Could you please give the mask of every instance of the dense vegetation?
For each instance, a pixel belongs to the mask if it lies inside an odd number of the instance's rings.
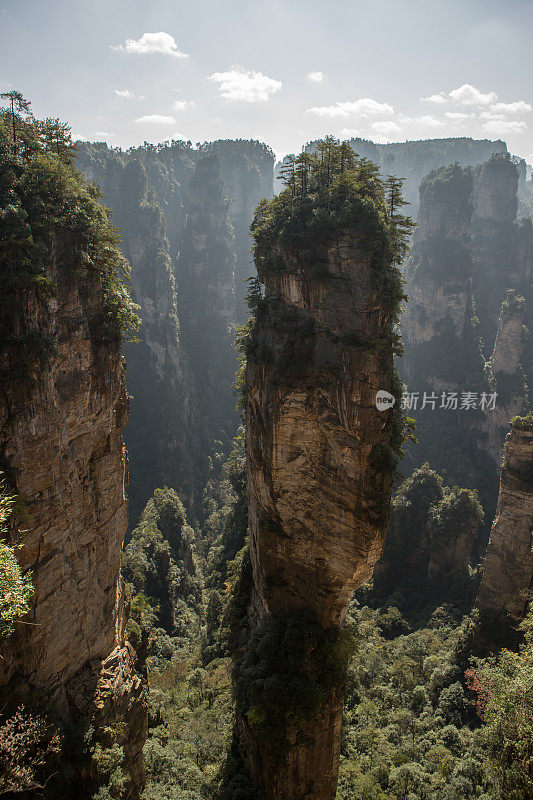
[[[101,277],[105,309],[101,336],[119,339],[137,327],[136,307],[131,301],[124,284],[129,276],[129,266],[118,250],[118,236],[109,219],[109,212],[99,203],[100,193],[96,187],[85,182],[73,166],[74,149],[68,127],[55,119],[35,120],[31,113],[29,103],[16,93],[8,93],[14,95],[11,109],[0,109],[0,256],[2,264],[0,279],[0,300],[3,322],[9,323],[8,311],[13,305],[19,292],[32,290],[47,294],[52,288],[48,270],[55,248],[69,247],[73,270],[99,269]],[[29,330],[19,335],[16,345],[22,348],[37,348],[42,359],[50,357],[53,346],[39,330]]]
[[[391,176],[384,185],[376,165],[364,158],[358,158],[349,145],[329,137],[317,143],[316,151],[289,158],[283,168],[282,179],[286,188],[270,201],[263,201],[259,204],[252,227],[254,239],[254,257],[260,278],[264,269],[290,271],[293,258],[300,264],[307,264],[318,277],[324,269],[327,249],[349,232],[355,231],[362,249],[369,257],[375,280],[382,301],[397,313],[403,296],[401,276],[398,270],[391,269],[391,264],[400,263],[407,249],[407,238],[413,223],[399,211],[404,202],[401,196],[401,182]]]

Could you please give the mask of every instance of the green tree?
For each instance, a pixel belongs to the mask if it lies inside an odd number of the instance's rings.
[[[15,553],[15,548],[7,544],[4,540],[0,540],[0,643],[11,635],[14,629],[14,623],[28,612],[30,607],[29,602],[34,591],[31,582],[30,574],[23,575]],[[6,522],[12,511],[15,498],[7,493],[0,474],[0,536],[6,533]]]
[[[31,103],[25,99],[21,93],[15,90],[9,91],[11,92],[0,93],[0,99],[7,100],[9,104],[10,108],[12,126],[13,142],[13,152],[16,158],[17,154],[17,140],[16,119],[22,116],[23,113],[31,115]]]
[[[386,205],[395,255],[395,259],[398,263],[402,261],[409,249],[408,238],[416,224],[407,216],[399,212],[401,208],[408,204],[403,195],[403,185],[405,180],[389,174],[385,182],[385,193]]]

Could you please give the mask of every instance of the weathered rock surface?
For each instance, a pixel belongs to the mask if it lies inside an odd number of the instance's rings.
[[[136,723],[125,728],[123,736],[128,763],[132,764],[129,787],[130,796],[136,796],[143,783],[141,754],[146,732],[146,707],[124,637],[125,618],[120,569],[122,544],[127,526],[127,457],[121,434],[129,414],[119,337],[107,338],[103,327],[103,291],[100,271],[92,266],[80,273],[75,260],[75,239],[56,241],[48,264],[46,276],[54,289],[54,296],[44,299],[37,290],[28,290],[9,306],[11,318],[4,321],[16,336],[2,349],[2,389],[0,395],[0,453],[12,487],[27,505],[28,519],[11,532],[14,541],[23,545],[17,553],[24,571],[31,571],[35,592],[30,613],[1,651],[0,676],[4,698],[32,693],[43,697],[67,719],[80,713],[72,688],[88,670],[107,686],[104,717],[111,720],[124,705]],[[55,349],[48,370],[37,360],[20,376],[20,351],[15,338],[30,328],[49,338]],[[96,697],[90,693],[84,697],[84,722],[89,725],[94,715]]]
[[[128,392],[135,398],[125,436],[131,462],[130,519],[134,525],[156,486],[175,486],[193,518],[201,516],[203,491],[214,462],[228,451],[237,423],[231,386],[234,354],[228,333],[229,323],[246,320],[247,310],[242,298],[246,295],[245,279],[252,273],[249,227],[258,199],[272,194],[274,156],[269,147],[255,140],[218,140],[194,149],[189,141],[154,146],[149,144],[124,152],[101,143],[78,143],[77,166],[89,179],[99,182],[122,238],[121,248],[132,267],[132,295],[141,308],[142,325],[138,334],[139,342],[124,348],[128,366]],[[204,340],[219,341],[224,359],[205,354],[205,347],[198,347],[198,335]],[[206,389],[205,372],[219,372],[215,385]],[[205,164],[221,163],[210,175],[206,173]],[[213,403],[206,416],[205,399]],[[222,387],[220,373],[227,378]]]
[[[530,419],[528,425],[512,424],[506,442],[506,454],[502,469],[497,510],[491,533],[486,556],[483,576],[476,603],[480,613],[482,627],[494,641],[498,635],[510,637],[524,616],[529,603],[533,600],[533,551],[532,546],[533,512],[533,424]]]
[[[83,145],[78,153],[78,168],[101,185],[107,202],[113,208],[113,220],[121,232],[121,249],[131,266],[131,283],[132,295],[141,308],[142,325],[137,335],[139,342],[123,345],[128,365],[128,390],[135,399],[125,436],[131,462],[130,515],[135,522],[154,488],[167,484],[178,487],[185,501],[193,503],[197,489],[193,464],[196,451],[196,404],[187,359],[180,342],[175,280],[167,231],[166,216],[178,227],[181,240],[185,214],[182,197],[184,190],[178,180],[184,181],[192,168],[180,162],[176,153],[166,173],[157,160],[144,165],[141,160],[99,145]]]
[[[271,615],[280,620],[304,612],[325,630],[340,628],[351,592],[370,576],[382,548],[392,481],[391,467],[383,464],[390,451],[393,411],[378,411],[374,402],[378,389],[392,390],[391,313],[384,309],[374,282],[371,267],[356,235],[348,233],[325,252],[322,278],[288,252],[282,252],[286,271],[258,270],[266,296],[258,312],[246,372],[247,478],[251,532],[250,544],[255,596],[251,601],[252,617]],[[290,748],[281,760],[275,758],[268,739],[256,736],[245,715],[239,718],[242,752],[253,776],[268,800],[306,797],[331,800],[335,795],[338,767],[343,690],[338,686],[327,691],[308,723],[290,723],[284,732]]]
[[[487,418],[489,432],[488,445],[492,450],[491,455],[495,460],[501,459],[503,442],[508,428],[509,420],[518,415],[524,410],[527,393],[526,379],[522,364],[522,360],[527,333],[524,324],[527,312],[525,299],[513,290],[508,290],[501,307],[498,327],[493,354],[488,364],[494,388],[498,395],[498,401],[493,412]]]

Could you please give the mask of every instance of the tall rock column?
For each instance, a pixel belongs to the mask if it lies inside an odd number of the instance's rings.
[[[506,453],[501,475],[499,499],[486,556],[483,576],[476,602],[480,612],[480,626],[477,636],[478,643],[498,644],[498,639],[509,645],[516,637],[516,627],[524,616],[529,603],[533,600],[533,557],[531,532],[533,528],[533,417],[530,412],[526,417],[513,418],[506,442]]]
[[[472,287],[472,253],[470,245],[473,181],[472,170],[454,165],[431,172],[421,183],[418,225],[413,238],[413,246],[406,269],[408,302],[403,322],[405,356],[400,367],[407,385],[409,412],[417,420],[417,445],[409,449],[406,461],[409,467],[429,462],[448,483],[478,490],[482,504],[490,519],[494,508],[499,460],[493,453],[489,440],[490,392],[477,327],[477,320]]]
[[[522,364],[523,351],[528,332],[524,324],[527,309],[525,298],[513,290],[507,290],[506,295],[501,308],[493,354],[488,364],[494,389],[497,393],[498,401],[493,413],[488,417],[489,433],[488,443],[491,448],[493,458],[501,460],[502,444],[505,438],[510,419],[522,413],[526,404],[527,388],[525,373]]]
[[[226,197],[218,157],[212,153],[199,159],[188,188],[188,210],[181,248],[176,267],[178,286],[178,309],[181,326],[182,344],[188,356],[198,404],[197,412],[202,429],[200,436],[200,458],[208,459],[213,447],[213,439],[219,439],[228,449],[237,425],[237,417],[232,390],[236,359],[232,329],[235,311],[234,274],[235,259],[234,236],[229,216],[229,203]]]
[[[328,195],[311,194],[300,216],[298,204],[291,202],[289,191],[260,207],[255,225],[255,259],[265,296],[256,289],[257,313],[247,346],[246,392],[247,470],[253,586],[248,609],[252,634],[237,664],[238,729],[242,753],[259,791],[269,800],[332,800],[336,791],[343,700],[344,620],[350,593],[371,575],[382,548],[395,462],[392,446],[398,423],[397,412],[376,408],[377,391],[395,392],[392,347],[393,304],[385,305],[383,280],[399,288],[378,198],[367,197],[375,238],[365,235],[361,219],[361,195],[341,178],[332,182]],[[343,221],[333,215],[329,226],[317,236],[312,221],[325,207],[338,208],[341,196],[345,201]]]
[[[30,572],[34,590],[30,612],[3,646],[0,655],[0,686],[2,714],[21,703],[35,703],[75,726],[83,735],[91,726],[102,745],[110,747],[109,734],[113,728],[123,755],[121,766],[125,774],[125,797],[138,797],[144,782],[142,752],[147,726],[146,705],[139,676],[135,673],[133,649],[124,636],[126,618],[120,565],[127,520],[127,456],[121,436],[129,414],[120,337],[132,309],[118,273],[124,261],[113,245],[114,233],[105,212],[68,162],[41,154],[36,166],[28,156],[13,166],[5,148],[0,155],[0,185],[10,190],[0,194],[0,210],[13,209],[25,223],[23,241],[0,230],[3,258],[0,270],[0,466],[26,514],[12,519],[9,533],[23,572]],[[64,751],[61,763],[90,786],[88,767]],[[43,178],[28,182],[31,175]]]
[[[148,171],[141,161],[148,155],[140,149],[127,155],[102,145],[84,145],[78,151],[77,165],[90,179],[98,181],[106,195],[106,202],[113,208],[113,221],[121,231],[121,249],[131,266],[132,293],[141,310],[142,324],[137,335],[139,341],[123,346],[128,366],[128,388],[133,398],[131,417],[126,430],[126,439],[131,463],[130,504],[130,519],[135,524],[146,502],[156,487],[168,484],[177,488],[184,500],[193,505],[203,485],[202,476],[197,474],[196,459],[198,449],[195,435],[196,403],[186,357],[181,346],[175,285],[166,220]],[[182,215],[184,210],[177,197],[167,203],[167,217],[177,204]]]

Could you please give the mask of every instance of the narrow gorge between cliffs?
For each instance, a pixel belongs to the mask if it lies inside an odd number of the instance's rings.
[[[36,118],[22,95],[5,93],[0,120],[0,796],[10,800],[472,800],[528,800],[532,796],[533,484],[532,352],[533,188],[532,170],[499,139],[444,138],[379,144],[367,139],[326,136],[279,160],[268,145],[256,139],[174,140],[125,148],[75,139],[60,120]]]

